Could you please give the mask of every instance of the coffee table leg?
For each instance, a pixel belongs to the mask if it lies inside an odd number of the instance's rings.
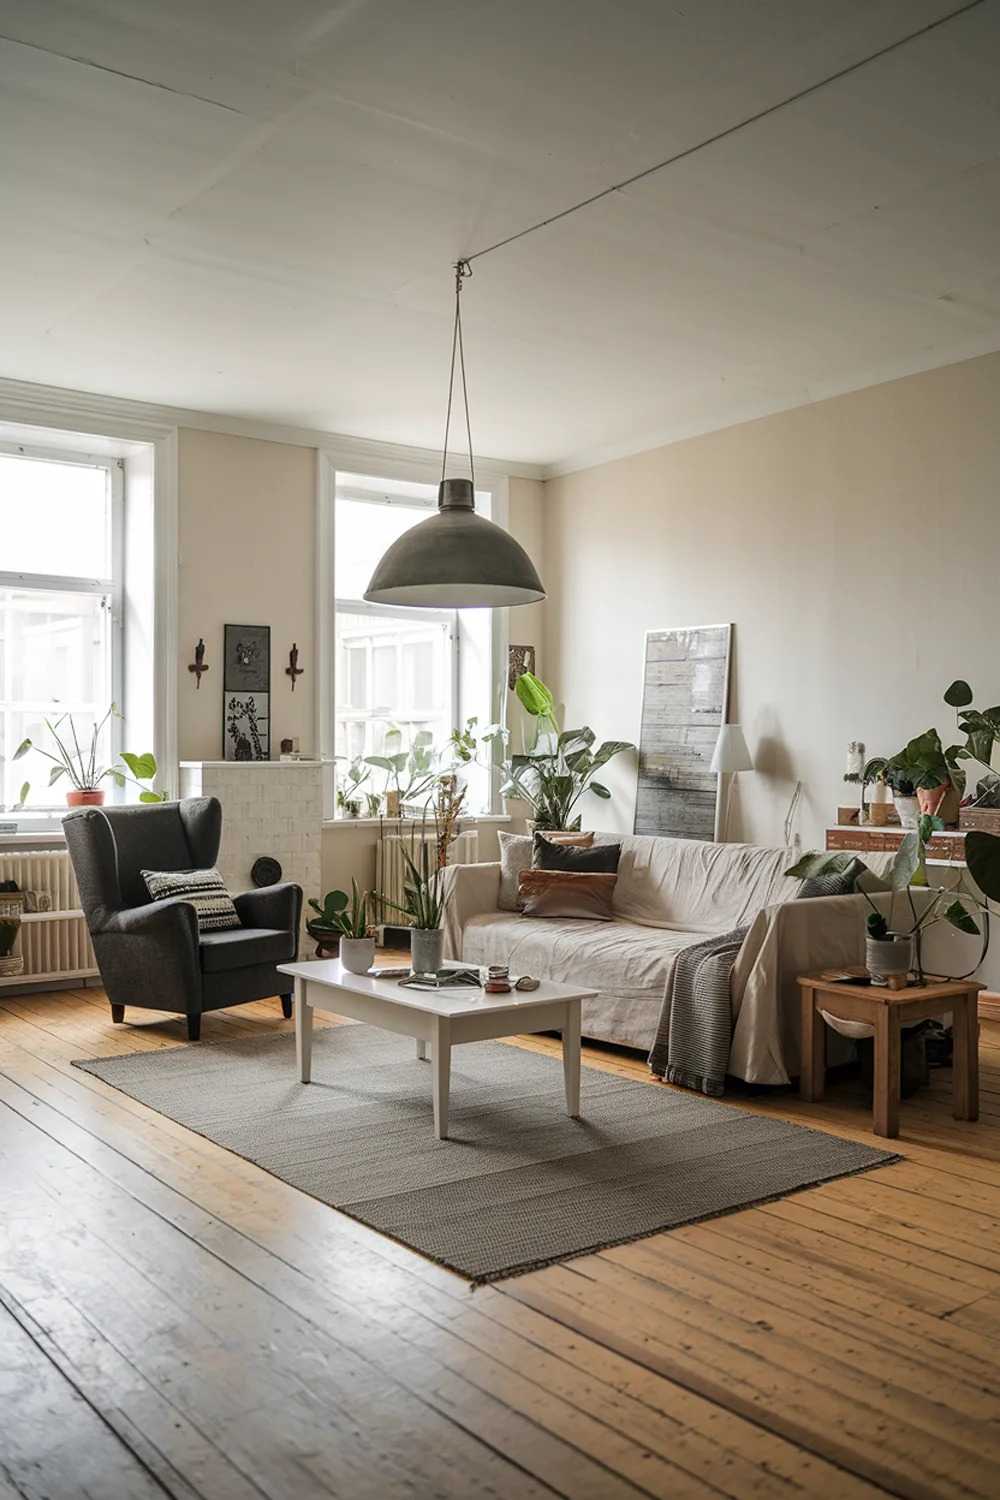
[[[435,1017],[434,1022],[434,1036],[432,1045],[433,1077],[433,1105],[435,1134],[438,1139],[446,1139],[448,1134],[449,1097],[450,1085],[450,1026],[447,1018]]]
[[[874,1114],[873,1129],[875,1134],[893,1138],[899,1135],[899,1121],[901,1042],[899,1016],[895,1007],[884,1004],[874,1006],[875,1031],[874,1046]]]
[[[428,1057],[427,1049],[428,1045],[426,1041],[421,1039],[416,1039],[416,1055],[417,1059],[427,1061]]]
[[[581,1061],[581,1016],[580,1001],[567,1003],[565,1020],[562,1031],[562,1044],[566,1106],[567,1114],[572,1118],[578,1118],[580,1113]]]
[[[953,1013],[953,1114],[956,1119],[975,1121],[979,1117],[978,1020],[978,992],[972,992],[954,1002]]]
[[[301,1083],[309,1083],[311,1079],[311,1064],[313,1013],[312,1008],[306,1001],[306,982],[298,976],[295,980],[295,1025],[297,1064]]]

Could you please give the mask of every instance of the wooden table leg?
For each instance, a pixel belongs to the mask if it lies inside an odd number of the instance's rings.
[[[874,1112],[873,1131],[878,1135],[893,1138],[899,1134],[899,1116],[901,1049],[900,1022],[896,1007],[883,1003],[874,1005],[875,1036],[874,1041]]]
[[[956,1119],[975,1121],[979,1117],[978,992],[973,991],[955,1000],[953,1007],[953,1113]]]
[[[562,1044],[566,1108],[567,1114],[572,1118],[580,1118],[581,1061],[581,1009],[579,1000],[574,1002],[568,1002],[566,1006],[566,1016],[562,1031]]]
[[[826,1043],[825,1024],[818,1014],[816,1004],[816,991],[807,985],[801,988],[801,1041],[800,1094],[804,1101],[822,1101],[825,1085],[825,1049]]]
[[[294,989],[296,1050],[300,1081],[308,1084],[311,1080],[311,1068],[313,1012],[306,999],[306,980],[296,976]]]
[[[450,1025],[447,1017],[434,1017],[434,1036],[432,1045],[433,1061],[433,1105],[435,1136],[439,1139],[446,1139],[448,1134],[450,1078]]]

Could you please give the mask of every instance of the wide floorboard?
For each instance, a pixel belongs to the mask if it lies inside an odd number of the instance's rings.
[[[0,998],[0,1391],[0,1497],[181,1497],[206,1500],[497,1496],[612,1500],[633,1496],[996,1497],[1000,1492],[1000,1022],[982,1025],[982,1120],[975,1125],[951,1119],[948,1072],[902,1109],[901,1163],[479,1290],[71,1067],[72,1059],[185,1044],[180,1021],[139,1010],[117,1027],[99,989]],[[870,1142],[869,1115],[858,1084],[840,1084],[814,1106],[787,1092],[733,1099],[734,1107],[771,1113]],[[291,1029],[275,1000],[206,1017],[203,1040]],[[589,1046],[585,1062],[649,1082],[642,1058]],[[558,1042],[532,1037],[516,1044],[556,1052]]]

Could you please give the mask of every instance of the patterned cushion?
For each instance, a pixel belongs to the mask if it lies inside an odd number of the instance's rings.
[[[850,861],[843,871],[811,877],[803,880],[795,899],[800,899],[851,894],[856,891],[858,877],[866,868],[863,862],[857,858]]]
[[[621,850],[621,843],[608,843],[579,846],[560,841],[548,834],[536,832],[533,838],[531,867],[536,869],[573,871],[591,873],[617,873]]]
[[[518,911],[518,879],[521,871],[531,867],[533,843],[532,835],[517,835],[499,831],[498,836],[501,860],[501,876],[498,903],[499,910]],[[570,843],[580,847],[590,847],[593,842],[593,833],[553,833],[546,835],[551,842]]]
[[[518,906],[524,916],[610,921],[614,918],[613,897],[617,876],[613,873],[558,871],[530,869],[521,872],[518,885]]]
[[[218,871],[214,868],[205,870],[173,871],[162,872],[142,870],[141,875],[152,901],[183,897],[195,907],[199,933],[237,928],[242,926],[234,904]]]

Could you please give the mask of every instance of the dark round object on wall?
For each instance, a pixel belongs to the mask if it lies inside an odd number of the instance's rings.
[[[278,883],[282,878],[282,867],[276,859],[270,856],[261,856],[256,859],[251,870],[251,878],[255,887],[262,887]]]

